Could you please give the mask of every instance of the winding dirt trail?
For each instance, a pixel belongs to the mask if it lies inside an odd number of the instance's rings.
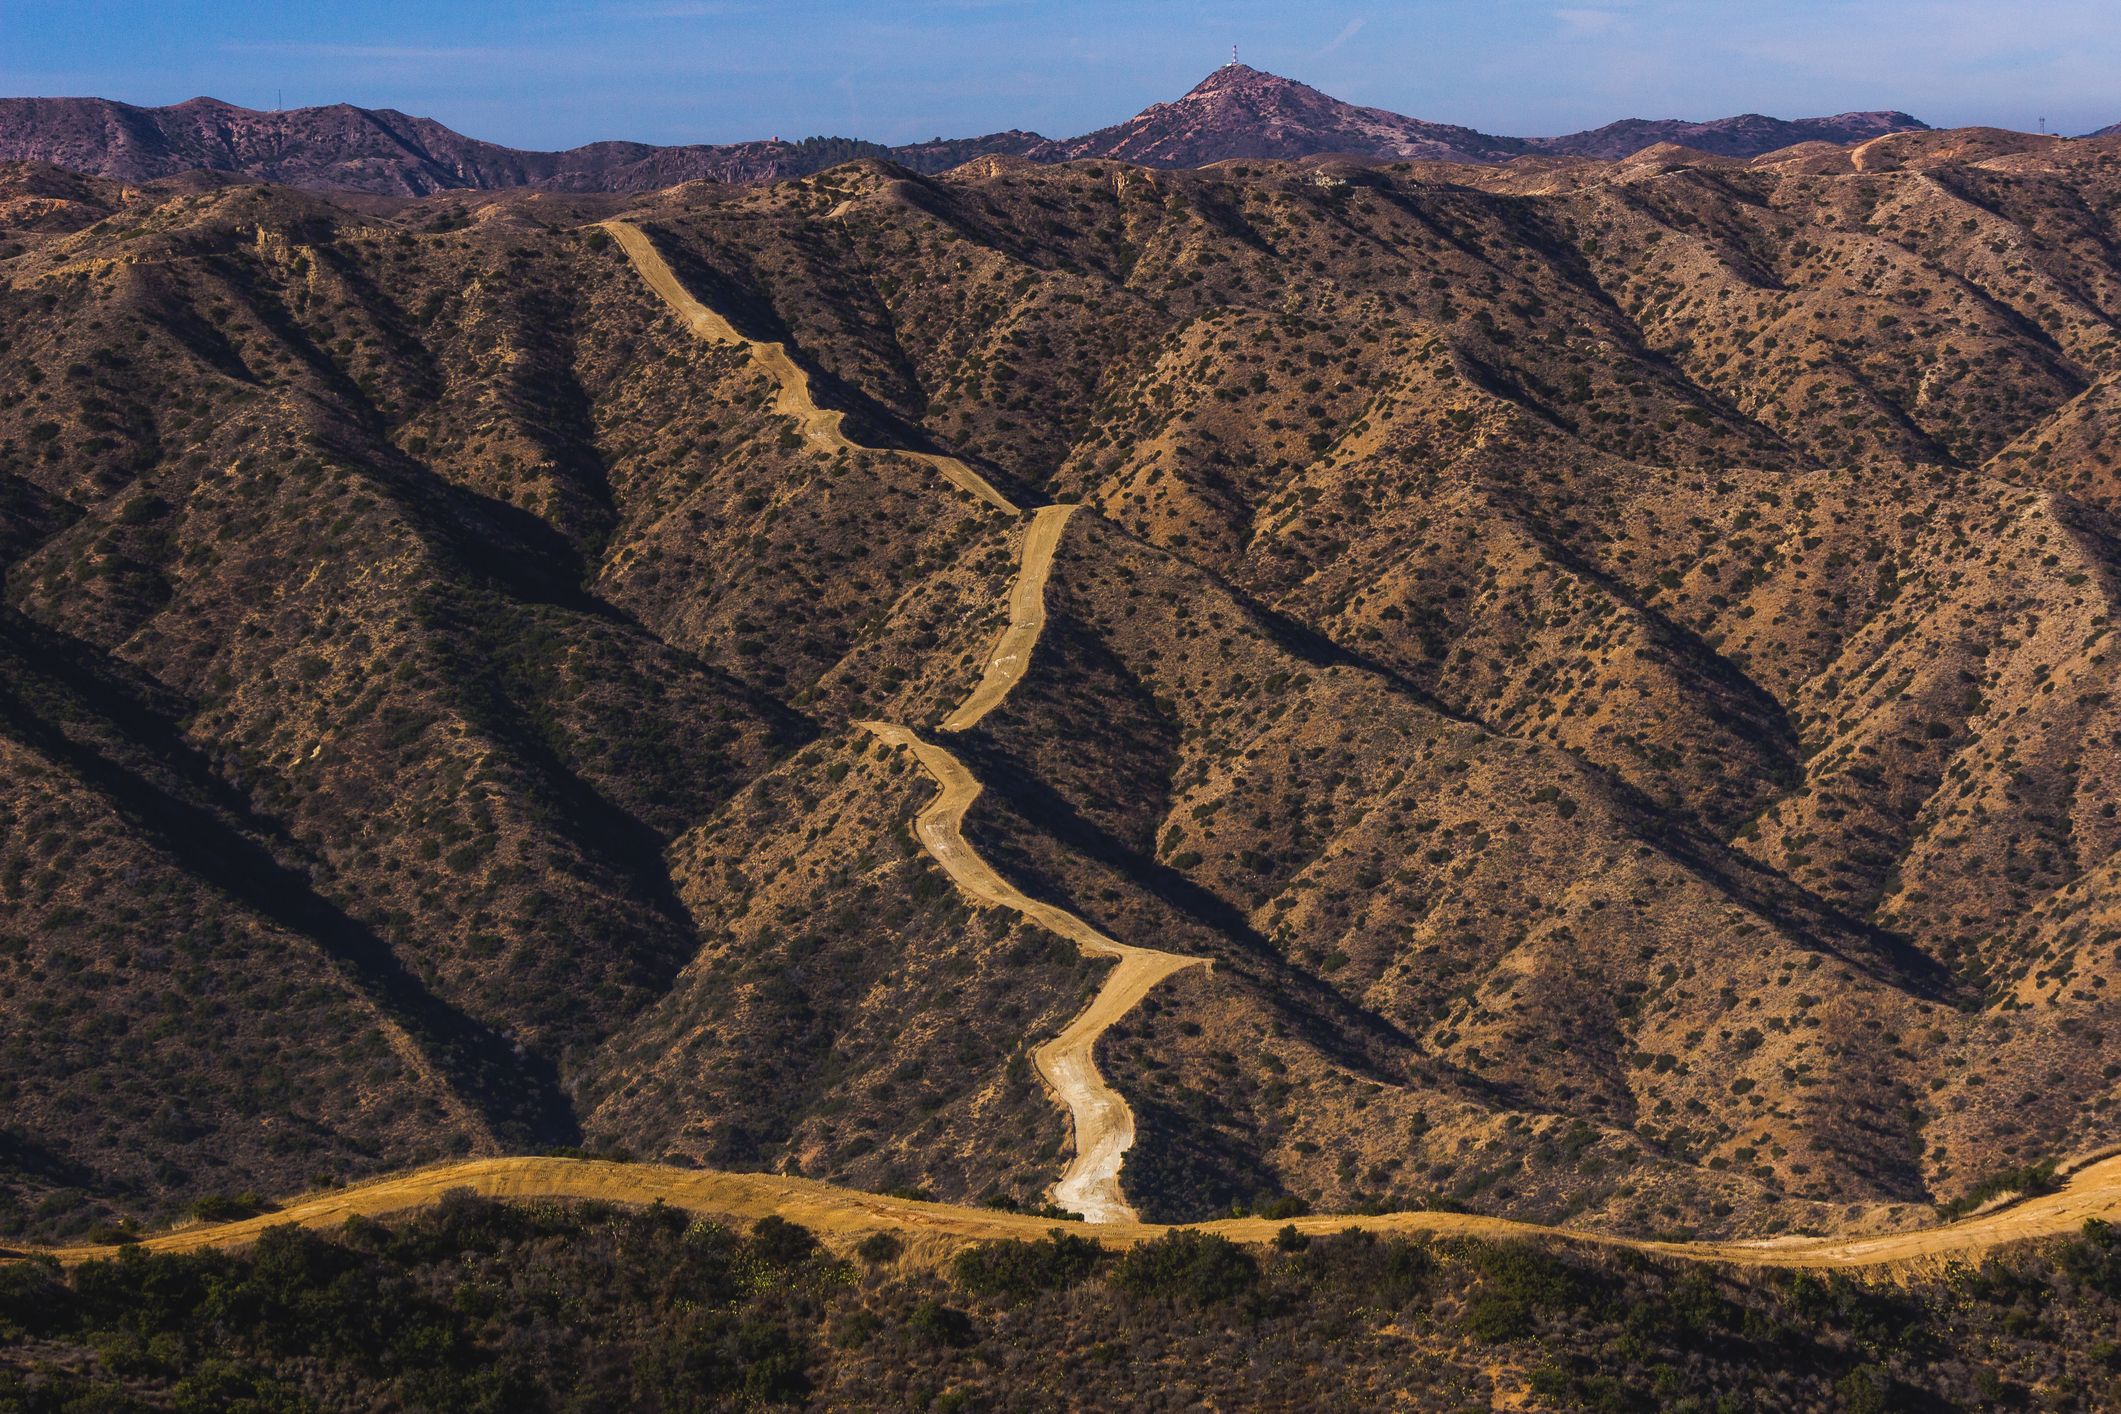
[[[962,837],[962,818],[983,788],[955,756],[898,725],[868,721],[859,724],[889,745],[909,748],[941,789],[917,818],[915,833],[961,891],[981,905],[1009,908],[1093,955],[1115,958],[1117,964],[1087,1008],[1062,1033],[1033,1052],[1037,1070],[1069,1113],[1076,1152],[1052,1192],[1057,1204],[1095,1223],[1131,1222],[1138,1218],[1118,1186],[1119,1169],[1136,1136],[1131,1109],[1096,1069],[1094,1050],[1098,1038],[1165,976],[1205,961],[1119,943],[1063,909],[1031,898],[1005,881]],[[827,449],[882,451],[916,460],[997,509],[1018,516],[1021,511],[962,461],[937,454],[860,447],[844,435],[844,414],[817,406],[808,375],[781,343],[750,340],[686,289],[644,231],[626,221],[601,223],[618,241],[645,282],[697,336],[709,342],[746,348],[777,384],[775,411],[796,420],[807,438]],[[1024,674],[1046,621],[1044,591],[1057,548],[1075,505],[1057,504],[1039,509],[1028,528],[1009,601],[1009,620],[971,694],[941,726],[952,733],[969,729],[1005,698]]]
[[[1132,1111],[1095,1068],[1094,1049],[1097,1039],[1166,976],[1206,960],[1121,944],[1066,910],[1026,895],[1002,878],[964,839],[961,821],[983,787],[953,754],[899,725],[862,721],[861,726],[889,746],[908,748],[941,789],[916,818],[916,836],[963,894],[983,904],[1011,909],[1091,954],[1118,960],[1093,1000],[1060,1035],[1038,1047],[1033,1056],[1039,1072],[1069,1110],[1077,1149],[1053,1192],[1056,1203],[1094,1223],[1134,1222],[1138,1217],[1121,1193],[1118,1180],[1124,1156],[1135,1140]]]
[[[1039,509],[1025,538],[1018,574],[1010,593],[1009,620],[972,694],[940,725],[942,730],[955,733],[971,728],[1008,695],[1027,669],[1033,649],[1046,626],[1045,587],[1059,542],[1071,515],[1079,508],[1073,504],[1055,504]]]
[[[1059,907],[1029,897],[1002,878],[963,838],[962,820],[983,787],[954,755],[901,726],[865,721],[860,725],[889,745],[909,748],[939,786],[938,796],[917,816],[915,833],[963,894],[983,904],[1008,908],[1076,944],[1086,954],[1115,958],[1116,964],[1089,1005],[1060,1034],[1033,1052],[1038,1072],[1069,1113],[1075,1153],[1051,1193],[1055,1204],[1098,1224],[1136,1222],[1139,1216],[1124,1198],[1118,1175],[1136,1137],[1132,1110],[1096,1069],[1095,1048],[1098,1039],[1168,975],[1192,965],[1212,966],[1206,960],[1121,943]],[[1040,508],[1027,532],[1009,601],[1009,620],[969,697],[941,724],[945,732],[970,729],[1006,697],[1023,676],[1046,623],[1045,587],[1057,549],[1075,505],[1058,504]]]
[[[187,1252],[248,1245],[268,1227],[291,1223],[314,1229],[334,1228],[354,1216],[376,1217],[431,1206],[450,1190],[467,1189],[491,1197],[519,1200],[592,1200],[630,1204],[662,1203],[713,1218],[754,1219],[772,1214],[807,1225],[841,1249],[874,1232],[902,1236],[916,1261],[937,1261],[973,1241],[1040,1238],[1055,1226],[1049,1218],[894,1198],[783,1175],[732,1173],[573,1159],[516,1157],[465,1160],[294,1199],[268,1215],[159,1233],[133,1245],[148,1251]],[[1939,1227],[1861,1238],[1797,1238],[1752,1242],[1655,1242],[1464,1214],[1405,1213],[1374,1216],[1231,1219],[1190,1226],[1240,1242],[1265,1243],[1284,1225],[1315,1235],[1356,1228],[1380,1233],[1499,1239],[1537,1238],[1636,1250],[1672,1259],[1769,1268],[1923,1272],[1979,1258],[2013,1242],[2072,1234],[2088,1219],[2121,1220],[2121,1154],[2083,1165],[2058,1192]],[[1110,1245],[1125,1246],[1172,1231],[1170,1226],[1125,1220],[1085,1227],[1084,1233]],[[114,1256],[114,1245],[16,1250],[15,1255],[48,1255],[69,1263]]]
[[[1021,515],[1020,509],[962,460],[938,454],[901,449],[866,447],[851,440],[844,433],[845,413],[820,407],[812,394],[810,376],[782,343],[751,340],[742,335],[724,317],[694,297],[680,281],[644,231],[630,223],[614,219],[600,224],[617,240],[644,281],[698,337],[707,342],[744,348],[777,384],[774,412],[795,420],[805,438],[824,450],[873,453],[903,457],[931,468],[953,484],[1005,514]]]

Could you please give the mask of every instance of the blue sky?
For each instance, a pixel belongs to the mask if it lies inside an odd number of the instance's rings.
[[[901,0],[893,5],[816,0],[542,0],[506,4],[427,0],[0,0],[0,95],[99,95],[154,105],[205,94],[256,107],[345,101],[429,115],[471,135],[522,146],[557,147],[605,137],[679,143],[829,133],[890,142],[1026,126],[1056,137],[1087,131],[1183,91],[1229,54],[1356,102],[1513,135],[1556,134],[1627,116],[1709,118],[1747,110],[1802,117],[1859,108],[1902,108],[1938,125],[1977,123],[2078,132],[2121,120],[2121,0],[1412,0],[1396,4],[1183,0]]]

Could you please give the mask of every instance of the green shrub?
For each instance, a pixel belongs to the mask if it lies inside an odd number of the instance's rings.
[[[863,1239],[856,1247],[855,1251],[862,1261],[871,1265],[882,1265],[895,1261],[903,1253],[904,1244],[895,1234],[887,1232],[877,1232]]]
[[[171,505],[159,495],[145,494],[129,500],[120,510],[118,520],[122,525],[143,525],[160,519],[169,514]]]
[[[1308,1242],[1296,1265],[1314,1282],[1358,1295],[1366,1306],[1400,1310],[1424,1296],[1437,1266],[1426,1242],[1395,1238],[1383,1239],[1372,1233],[1352,1228]]]
[[[218,1194],[207,1195],[195,1201],[190,1210],[193,1217],[205,1222],[225,1222],[251,1217],[270,1210],[270,1205],[256,1193],[247,1192],[234,1196]]]
[[[2080,1237],[2064,1245],[2058,1253],[2058,1266],[2076,1282],[2112,1298],[2121,1299],[2121,1229],[2107,1222],[2093,1219],[2086,1221]]]
[[[1468,1302],[1464,1319],[1467,1332],[1480,1340],[1494,1342],[1521,1339],[1533,1333],[1539,1313],[1567,1314],[1583,1310],[1594,1301],[1597,1291],[1583,1272],[1564,1259],[1526,1242],[1473,1244],[1466,1255],[1482,1277],[1480,1288]]]
[[[780,1266],[795,1266],[806,1260],[819,1250],[818,1240],[807,1228],[774,1215],[769,1215],[758,1220],[752,1230],[751,1239],[760,1257],[767,1262]]]
[[[914,1307],[908,1319],[908,1330],[916,1340],[924,1344],[960,1348],[972,1344],[978,1337],[969,1315],[929,1298]]]
[[[1090,1276],[1106,1256],[1100,1243],[1056,1229],[1044,1241],[1000,1241],[981,1244],[961,1252],[954,1263],[957,1283],[973,1294],[1013,1302],[1025,1301],[1046,1292],[1065,1290]]]
[[[1531,1335],[1535,1325],[1535,1313],[1530,1304],[1520,1299],[1484,1291],[1473,1296],[1467,1303],[1463,1323],[1467,1334],[1479,1341],[1492,1344],[1519,1340]]]
[[[1111,1279],[1114,1285],[1134,1296],[1186,1301],[1200,1306],[1236,1298],[1254,1289],[1259,1276],[1257,1262],[1243,1249],[1221,1237],[1190,1230],[1179,1230],[1132,1248],[1119,1259]]]
[[[1884,1368],[1867,1364],[1856,1367],[1834,1385],[1844,1414],[1887,1414],[1915,1407],[1902,1386]]]
[[[2055,1161],[2049,1160],[2043,1162],[2011,1169],[1994,1174],[1978,1183],[1966,1193],[1944,1205],[1942,1211],[1949,1216],[1959,1216],[1981,1206],[1992,1199],[2008,1194],[2014,1194],[2022,1198],[2055,1192],[2061,1185],[2055,1173]]]

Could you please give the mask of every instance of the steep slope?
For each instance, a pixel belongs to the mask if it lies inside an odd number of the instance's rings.
[[[949,752],[892,723],[865,722],[858,724],[893,753],[910,752],[940,789],[915,822],[914,835],[962,894],[979,906],[1005,909],[1094,956],[1117,962],[1095,998],[1061,1034],[1032,1053],[1041,1077],[1070,1112],[1074,1155],[1052,1192],[1059,1207],[1104,1224],[1135,1218],[1118,1185],[1120,1164],[1134,1140],[1133,1114],[1098,1072],[1092,1052],[1099,1037],[1165,976],[1199,961],[1117,943],[1064,910],[1032,900],[1001,879],[963,838],[962,821],[981,786]],[[808,371],[794,360],[784,344],[749,341],[680,283],[646,232],[628,222],[607,223],[644,279],[700,339],[740,347],[776,382],[776,408],[804,429],[806,437],[835,452],[869,451],[845,436],[846,414],[816,404]],[[976,725],[1019,682],[1044,626],[1044,585],[1061,532],[1075,507],[1043,508],[1025,531],[1017,575],[1009,590],[1009,620],[970,695],[943,725],[952,732]],[[955,487],[1005,515],[1017,509],[962,460],[938,454],[891,451],[938,473]]]
[[[1804,919],[1801,936],[1843,935],[1836,949],[1872,950],[1891,989],[1910,989],[1916,1001],[1908,1016],[1948,1052],[1973,1040],[1938,1003],[1977,977],[1933,924],[1912,930],[1919,952],[1906,955],[1893,931],[1902,916],[1871,894],[1843,892],[1832,880],[1874,868],[1895,849],[1878,823],[1851,824],[1849,798],[1818,800],[1813,825],[1787,829],[1801,856],[1764,854],[1751,842],[1779,821],[1761,810],[1793,791],[1815,713],[1793,690],[1811,678],[1834,688],[1840,639],[1891,603],[1895,615],[1920,614],[1904,628],[1888,618],[1873,631],[1939,663],[1949,661],[1922,647],[1959,612],[1899,588],[1971,522],[1949,503],[1970,498],[2003,514],[2010,501],[1992,484],[1915,469],[1896,481],[1831,473],[1828,457],[1934,455],[1948,436],[1976,457],[2007,440],[2040,406],[2066,399],[2081,373],[2052,362],[2053,352],[2019,320],[2043,319],[2065,330],[2092,367],[2112,354],[2105,305],[2058,305],[2034,295],[2048,268],[2063,270],[2101,247],[2056,230],[2037,239],[2035,264],[1982,272],[1979,247],[1949,238],[1936,205],[1937,166],[1903,180],[1904,198],[1881,192],[1872,209],[1906,210],[1905,225],[1861,242],[1869,258],[1905,263],[1908,290],[1942,286],[1965,311],[1957,334],[1929,320],[1922,326],[1980,361],[2023,359],[2026,370],[2054,368],[2045,385],[2022,376],[1986,380],[1982,396],[1935,403],[1936,430],[1909,441],[1909,421],[1933,415],[1885,380],[1904,322],[1884,309],[1868,320],[1857,293],[1878,280],[1863,270],[1844,279],[1835,258],[1810,254],[1794,214],[1862,195],[1808,178],[1719,176],[1720,188],[1684,161],[1617,173],[1612,184],[1577,188],[1551,215],[1515,216],[1445,189],[1336,174],[1300,187],[1231,180],[1193,181],[1093,172],[1059,184],[1023,171],[918,189],[883,175],[821,182],[814,200],[833,211],[839,242],[872,260],[898,246],[949,251],[919,233],[958,233],[954,263],[909,282],[894,268],[890,342],[844,316],[863,300],[815,301],[796,265],[766,246],[719,249],[713,263],[726,270],[761,261],[759,278],[826,365],[907,368],[919,379],[890,394],[963,445],[1015,466],[1055,465],[1054,437],[1073,438],[1078,450],[1058,455],[1062,473],[1108,516],[1179,555],[1213,565],[1332,639],[1448,696],[1454,708],[1511,735],[1562,741],[1623,780],[1622,816],[1647,804],[1668,817],[1649,826],[1653,841],[1684,820],[1723,836],[1759,817],[1740,846],[1754,855],[1713,866],[1728,889],[1762,862],[1794,873],[1795,895],[1743,890],[1741,914],[1683,925],[1685,932],[1758,929],[1745,912]],[[1670,1119],[1649,1127],[1726,1164],[1760,1167],[1801,1188],[1809,1175],[1836,1171],[1792,1144],[1785,1123],[1816,1123],[1840,1134],[1822,1141],[1905,1195],[2008,1161],[2007,1156],[2074,1140],[2028,1140],[2019,1114],[1990,1100],[1985,1075],[1933,1091],[1938,1137],[1921,1147],[1908,1129],[1908,1098],[1934,1079],[1919,1054],[1904,1081],[1872,1063],[1849,1067],[1822,1087],[1817,1064],[1756,1039],[1826,1026],[1822,1045],[1836,1057],[1872,1048],[1845,1028],[1896,1035],[1889,1001],[1860,987],[1841,1003],[1796,981],[1826,962],[1787,967],[1768,966],[1768,980],[1791,974],[1782,1017],[1771,1017],[1755,978],[1738,975],[1705,988],[1706,999],[1750,995],[1757,1014],[1723,1030],[1734,1053],[1707,1066],[1721,1088],[1745,1079],[1738,1055],[1754,1055],[1776,1089],[1804,1075],[1805,1107],[1759,1131],[1723,1117],[1704,1129]],[[1847,391],[1823,395],[1829,407],[1854,395],[1875,399],[1878,417],[1843,417],[1824,429],[1803,409],[1823,399],[1810,391],[1786,412],[1754,402],[1751,416],[1718,390],[1740,394],[1738,367],[1760,374],[1754,316],[1694,319],[1685,338],[1658,325],[1662,310],[1700,302],[1665,287],[1667,263],[1696,260],[1719,297],[1815,303],[1806,326],[1831,328],[1831,360],[1789,354],[1793,371],[1837,371]],[[1055,668],[1091,682],[1060,727],[1032,732],[1000,776],[1041,774],[1052,757],[1029,743],[1059,738],[1107,740],[1143,763],[1170,755],[1152,723],[1196,693],[1205,710],[1232,711],[1230,698],[1298,665],[1280,665],[1204,690],[1196,668],[1177,669],[1180,682],[1143,692],[1143,707],[1114,715],[1108,695],[1147,675],[1153,681],[1173,653],[1168,643],[1109,669],[1071,647],[1064,631]],[[1698,1016],[1705,993],[1682,988],[1669,1044],[1652,1047],[1636,1034],[1637,1022],[1616,1016],[1620,1057],[1674,1056],[1675,1067],[1625,1081],[1623,1091],[1658,1081],[1637,1103],[1676,1114],[1715,1112],[1729,1090],[1688,1094],[1669,1077],[1706,1043]],[[1142,808],[1169,790],[1104,762],[1089,773],[1125,786],[1108,786],[1099,832],[1131,841],[1120,875],[1143,870],[1146,843],[1164,831]],[[1011,201],[1034,195],[1082,235],[1077,263],[1055,253],[1032,263],[993,237]],[[1328,237],[1344,242],[1360,240],[1301,291],[1324,318],[1261,317],[1246,308]],[[2067,581],[2086,571],[2053,561],[2053,531],[2034,528],[2022,542],[1998,541],[1990,550],[2024,582],[2055,585],[2062,603],[2098,604]],[[1847,760],[1865,790],[1924,791],[1925,753],[1852,743],[1817,763]],[[1296,819],[1284,803],[1251,808],[1267,839],[1231,842],[1230,856],[1271,860]],[[1577,792],[1545,766],[1524,793],[1570,797],[1569,834],[1612,828],[1614,814],[1587,815]],[[1099,245],[1119,239],[1133,248],[1125,286],[1089,296]],[[1994,856],[1948,886],[1955,899],[2010,896]],[[2076,1079],[2056,1087],[2065,1094],[2101,1093],[2102,1054],[2063,1046]],[[1986,201],[2082,174],[2002,178],[1953,168],[1949,180],[1987,183]],[[2053,1015],[2022,1018],[2027,1035],[2067,1035],[2088,1022],[2061,998]],[[1406,274],[1390,253],[1403,251],[1418,280],[1426,265],[1444,292],[1410,298],[1380,283]],[[1580,1027],[1587,1016],[1581,995],[1557,990],[1529,1010]],[[1230,903],[1230,883],[1201,876],[1213,855],[1182,836],[1168,857],[1202,856],[1183,872]],[[1493,917],[1447,905],[1448,938],[1493,936]],[[1685,454],[1700,470],[1644,468],[1611,459],[1645,452],[1653,440],[1663,455]],[[1306,918],[1300,933],[1320,939],[1315,961],[1358,950],[1332,946],[1331,912]],[[1118,885],[1102,877],[1054,875],[1056,888],[1080,898]],[[1431,1044],[1476,1046],[1486,1068],[1497,1049],[1447,1025]],[[1565,345],[1541,329],[1559,320],[1580,320],[1594,335]],[[1776,244],[1812,268],[1776,264],[1773,285],[1756,272]],[[1614,914],[1616,947],[1660,931]],[[1101,592],[1148,602],[1140,569]],[[1045,800],[1038,813],[1075,819],[1090,813],[1082,800]],[[1314,886],[1321,900],[1347,899],[1359,886],[1350,875]],[[1898,729],[1892,740],[1948,742],[1923,720]],[[1088,415],[1042,398],[1076,387],[1086,390]],[[1658,949],[1649,974],[1626,985],[1651,995],[1667,957]],[[1617,958],[1582,961],[1583,976],[1613,977]],[[1709,846],[1694,838],[1680,856],[1698,873]],[[810,236],[794,221],[777,250],[800,249]],[[2073,289],[2100,289],[2094,266],[2072,272]],[[1528,956],[1548,960],[1556,944],[1535,932]],[[1572,1030],[1557,1040],[1571,1054],[1582,1053],[1589,1038]],[[1737,580],[1709,547],[1724,546],[1739,558]],[[886,221],[895,234],[867,238],[861,224]],[[1565,252],[1597,238],[1586,266]],[[1194,591],[1170,589],[1153,602],[1185,603]],[[1123,935],[1155,930],[1131,920],[1110,925]],[[1029,416],[996,407],[997,386]],[[1375,808],[1372,786],[1352,792],[1366,812]],[[1484,803],[1467,816],[1485,826],[1496,812]],[[1160,1032],[1151,1050],[1168,1057],[1173,1037]],[[1505,861],[1492,880],[1519,875],[1523,866]],[[1351,747],[1354,761],[1395,753]],[[1469,895],[1492,899],[1493,882],[1481,882]],[[1183,815],[1215,802],[1186,797]],[[1801,589],[1802,616],[1782,606]],[[1463,303],[1478,299],[1482,317],[1467,318]],[[1822,858],[1821,833],[1841,842]],[[1643,234],[1611,245],[1637,221]],[[1279,760],[1291,748],[1277,745],[1260,756]],[[1786,546],[1775,559],[1760,554],[1761,545]],[[1936,526],[1935,546],[1913,532]],[[1884,557],[1893,571],[1889,588],[1878,566]],[[1495,964],[1476,963],[1473,986]],[[1839,1020],[1817,1014],[1828,1003]]]
[[[611,233],[612,199],[544,194],[345,201],[210,180],[122,185],[19,166],[3,181],[0,513],[10,627],[0,867],[15,1233],[75,1232],[119,1212],[160,1219],[209,1194],[369,1175],[450,1153],[579,1146],[1037,1208],[1069,1145],[1037,1060],[1099,987],[1096,965],[1018,911],[969,905],[916,833],[933,781],[857,725],[882,721],[938,745],[983,787],[957,835],[1008,887],[1122,945],[1215,962],[1171,974],[1082,1054],[1134,1117],[1124,1196],[1150,1216],[1188,1218],[1291,1199],[1340,1210],[1447,1206],[1645,1234],[1917,1226],[1997,1173],[2112,1142],[2116,1102],[2114,609],[2120,559],[2101,428],[2121,359],[2112,168],[2101,145],[1919,132],[1755,163],[1664,148],[1618,164],[1241,163],[1198,172],[992,161],[934,180],[868,161],[769,187],[674,189],[625,213],[712,322],[674,318]],[[1004,507],[1079,505],[1029,525]]]

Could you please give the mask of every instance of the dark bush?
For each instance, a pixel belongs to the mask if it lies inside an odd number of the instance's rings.
[[[1951,1216],[1958,1216],[1976,1209],[1991,1200],[2008,1194],[2023,1198],[2054,1192],[2061,1186],[2053,1159],[2044,1162],[2009,1169],[1991,1175],[1978,1183],[1966,1193],[1944,1205],[1942,1211]]]
[[[758,1254],[764,1261],[781,1266],[796,1266],[809,1258],[819,1250],[818,1240],[807,1228],[774,1215],[769,1215],[757,1221],[752,1230],[751,1239]]]
[[[0,1341],[19,1339],[22,1334],[40,1334],[65,1327],[74,1297],[55,1264],[49,1261],[0,1262]]]
[[[855,1247],[856,1254],[866,1263],[873,1265],[883,1265],[897,1260],[904,1250],[904,1244],[896,1235],[888,1232],[877,1232],[866,1237]]]
[[[907,1321],[908,1330],[916,1340],[923,1344],[959,1348],[972,1344],[978,1338],[973,1323],[966,1313],[930,1299],[921,1301],[913,1309]]]
[[[191,1216],[205,1222],[226,1222],[251,1217],[269,1210],[269,1205],[256,1193],[246,1192],[235,1196],[214,1194],[201,1197],[191,1205]]]
[[[1309,1241],[1295,1265],[1316,1284],[1332,1286],[1355,1295],[1367,1305],[1391,1309],[1403,1308],[1424,1296],[1437,1264],[1425,1243],[1396,1238],[1382,1239],[1374,1234],[1353,1228]]]
[[[1475,1243],[1467,1250],[1471,1263],[1481,1275],[1481,1286],[1468,1302],[1464,1319],[1467,1332],[1482,1341],[1495,1342],[1521,1339],[1533,1333],[1539,1313],[1568,1314],[1583,1310],[1595,1297],[1595,1291],[1585,1273],[1564,1259],[1529,1243]]]
[[[1844,1414],[1891,1414],[1920,1407],[1907,1390],[1886,1369],[1867,1363],[1852,1370],[1835,1384],[1835,1391]]]
[[[797,1399],[811,1387],[805,1351],[786,1330],[775,1324],[748,1316],[733,1320],[721,1312],[693,1311],[675,1322],[634,1363],[635,1394],[644,1402],[666,1409],[703,1409],[722,1406],[726,1396],[741,1396],[746,1402],[782,1403]]]
[[[2076,1282],[2111,1298],[2121,1299],[2121,1228],[2093,1218],[2085,1223],[2080,1237],[2062,1246],[2058,1253],[2058,1266]]]
[[[1045,1292],[1060,1291],[1077,1284],[1092,1274],[1107,1255],[1100,1243],[1056,1229],[1042,1242],[1002,1241],[981,1244],[961,1252],[955,1262],[956,1281],[972,1294],[1013,1302],[1025,1301]]]
[[[1176,1300],[1205,1305],[1233,1299],[1255,1288],[1259,1273],[1256,1261],[1243,1249],[1222,1237],[1181,1229],[1132,1248],[1119,1259],[1111,1278],[1114,1284],[1131,1295]]]

